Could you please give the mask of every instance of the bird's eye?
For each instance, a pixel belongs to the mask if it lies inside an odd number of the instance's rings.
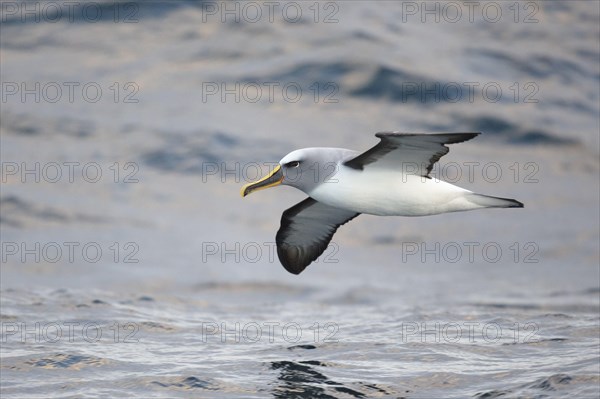
[[[288,168],[295,168],[299,167],[300,163],[299,161],[292,161],[287,163],[284,165]]]

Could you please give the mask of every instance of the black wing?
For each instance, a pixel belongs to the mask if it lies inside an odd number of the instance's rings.
[[[309,197],[303,201],[288,209],[282,215],[280,228],[276,234],[277,251],[280,261],[287,271],[294,274],[299,274],[313,261],[323,253],[327,247],[338,227],[346,223],[360,214],[355,212],[326,205]]]
[[[361,170],[367,165],[376,162],[372,167],[386,168],[396,170],[400,169],[407,174],[413,174],[428,177],[434,165],[441,157],[449,152],[449,148],[444,144],[451,144],[463,142],[475,137],[481,133],[456,133],[422,134],[381,132],[374,135],[382,140],[372,148],[352,159],[345,162],[345,165],[355,169]]]

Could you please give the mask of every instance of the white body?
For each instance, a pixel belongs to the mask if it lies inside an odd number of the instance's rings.
[[[307,192],[313,199],[331,206],[352,210],[361,213],[385,216],[422,216],[450,212],[471,210],[486,207],[482,204],[473,201],[479,196],[470,191],[437,179],[405,174],[398,171],[368,167],[363,170],[358,170],[340,165],[337,173],[323,183],[316,186]]]
[[[360,155],[355,151],[338,148],[309,148],[293,151],[279,162],[289,175],[282,179],[281,184],[293,186],[303,191],[318,202],[337,208],[350,210],[359,213],[387,216],[421,216],[494,207],[522,207],[522,204],[515,200],[481,195],[437,179],[424,177],[419,174],[407,174],[402,169],[402,160],[392,158],[391,162],[384,159],[368,163],[361,169],[356,169],[344,164]],[[413,153],[404,151],[406,158],[412,163],[419,165],[428,162],[431,156],[428,152],[412,158]]]

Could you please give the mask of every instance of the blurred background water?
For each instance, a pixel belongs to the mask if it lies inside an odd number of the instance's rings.
[[[444,397],[598,397],[600,380],[599,162],[600,14],[597,1],[433,2],[392,1],[304,2],[1,2],[1,136],[1,397],[277,397],[281,398]],[[326,146],[366,150],[378,141],[372,133],[385,130],[412,132],[482,131],[477,140],[454,146],[433,173],[472,191],[521,200],[525,209],[491,210],[416,218],[362,216],[340,229],[322,258],[297,277],[287,273],[277,261],[273,242],[282,212],[306,196],[290,188],[277,188],[240,199],[240,186],[264,173],[283,156],[297,147]]]

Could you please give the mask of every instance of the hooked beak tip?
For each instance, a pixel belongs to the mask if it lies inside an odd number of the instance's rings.
[[[280,165],[277,165],[273,170],[273,171],[261,179],[255,182],[249,183],[243,186],[240,191],[241,196],[244,197],[248,195],[254,191],[271,187],[281,184],[284,178]]]

